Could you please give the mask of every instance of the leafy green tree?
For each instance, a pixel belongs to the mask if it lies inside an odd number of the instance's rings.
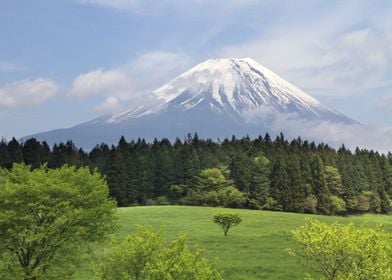
[[[325,166],[325,178],[327,186],[331,193],[340,196],[344,194],[345,193],[343,188],[342,179],[342,178],[337,168],[330,166],[326,165],[328,166]]]
[[[392,235],[384,231],[382,227],[378,227],[371,229],[364,226],[358,228],[351,224],[347,225],[333,224],[328,224],[313,220],[308,220],[306,224],[293,232],[293,236],[300,248],[290,252],[295,256],[302,258],[323,275],[324,279],[335,280],[344,280],[349,279],[353,280],[362,279],[367,279],[388,280],[392,279]]]
[[[214,223],[215,223],[221,227],[224,233],[224,236],[227,236],[228,232],[230,228],[238,225],[242,220],[239,216],[238,214],[228,213],[222,213],[214,215],[213,219]]]
[[[335,214],[339,214],[345,212],[346,210],[346,206],[345,201],[341,198],[337,196],[331,196],[330,198],[331,208],[331,212]]]
[[[226,178],[224,174],[220,168],[206,168],[201,171],[199,176],[198,177],[198,182],[197,182],[199,189],[205,191],[218,190],[223,188],[232,186],[232,182]]]
[[[0,170],[0,250],[3,264],[7,263],[12,272],[12,279],[22,279],[29,280],[59,278],[59,274],[63,273],[62,277],[71,277],[70,272],[66,267],[67,260],[76,260],[77,252],[83,243],[100,240],[112,231],[114,225],[115,203],[108,196],[107,184],[100,174],[96,172],[91,173],[88,168],[77,168],[65,166],[59,169],[49,169],[45,166],[34,170],[23,164],[15,164],[10,171]]]
[[[243,206],[246,200],[245,195],[245,194],[241,192],[237,189],[234,187],[227,187],[216,191],[212,191],[208,193],[214,192],[216,193],[216,197],[218,201],[218,205],[221,206],[235,208],[239,208]]]
[[[145,279],[154,280],[221,280],[222,276],[204,256],[201,249],[192,250],[187,247],[185,237],[181,236],[176,240],[169,242],[164,242],[162,231],[156,231],[149,227],[139,227],[136,233],[130,235],[122,242],[114,241],[111,247],[106,252],[97,274],[100,279],[105,280],[141,280]]]

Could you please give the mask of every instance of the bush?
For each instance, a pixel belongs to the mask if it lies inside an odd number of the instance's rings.
[[[294,256],[304,258],[306,262],[311,264],[315,270],[321,272],[325,279],[339,279],[343,280],[348,279],[369,279],[388,280],[392,279],[392,235],[384,231],[382,227],[378,227],[374,229],[369,229],[364,226],[357,228],[352,224],[346,225],[342,225],[335,223],[330,225],[314,220],[308,220],[306,224],[293,232],[293,235],[298,244],[300,249],[295,251],[290,251]]]
[[[106,251],[102,262],[97,273],[99,278],[103,280],[121,279],[128,280],[132,279],[181,280],[221,280],[222,276],[202,255],[202,250],[198,249],[194,250],[190,250],[186,244],[186,238],[182,235],[176,240],[169,242],[164,242],[163,238],[162,231],[156,231],[149,227],[139,227],[136,233],[128,236],[125,241],[121,242],[114,241],[111,247]]]
[[[282,211],[283,209],[282,205],[277,201],[271,197],[269,197],[266,199],[266,203],[261,207],[261,209],[266,210],[278,211]]]
[[[214,190],[206,192],[200,191],[190,191],[186,197],[181,201],[185,204],[190,205],[200,205],[219,206],[237,208],[242,207],[245,203],[246,199],[244,194],[235,188],[233,187],[226,187],[219,190]]]
[[[217,192],[217,196],[219,203],[219,205],[226,207],[237,208],[239,208],[243,206],[246,200],[244,193],[240,192],[239,190],[234,187],[227,187],[222,189]]]
[[[170,202],[166,196],[161,196],[157,197],[155,201],[156,203],[156,205],[170,205]]]
[[[341,213],[346,211],[346,206],[344,200],[336,196],[332,196],[330,197],[331,205],[331,209],[332,213],[337,214]]]

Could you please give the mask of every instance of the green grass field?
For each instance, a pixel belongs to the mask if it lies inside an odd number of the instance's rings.
[[[367,215],[344,218],[276,212],[249,210],[215,208],[207,207],[163,206],[146,206],[142,207],[118,208],[119,228],[115,234],[115,238],[123,238],[128,234],[134,232],[136,225],[149,225],[159,229],[162,225],[165,229],[165,236],[169,239],[173,239],[183,233],[188,236],[189,244],[198,244],[205,249],[207,257],[212,260],[216,259],[217,266],[224,274],[224,279],[233,280],[250,279],[303,279],[308,268],[289,255],[285,249],[295,247],[290,231],[304,224],[306,218],[311,217],[327,222],[335,222],[361,224],[365,221],[371,227],[383,223],[388,231],[392,231],[392,217],[379,215]],[[239,214],[243,220],[240,225],[230,230],[229,235],[225,238],[221,229],[212,222],[212,216],[220,212],[234,212]],[[97,260],[102,253],[104,245],[100,245],[84,258],[81,267],[78,271],[76,279],[92,279],[94,274],[92,270],[92,263]]]

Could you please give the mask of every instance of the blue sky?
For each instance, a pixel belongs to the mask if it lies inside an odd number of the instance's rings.
[[[392,1],[326,1],[306,0],[302,1],[204,0],[187,1],[173,0],[154,1],[150,0],[0,0],[0,135],[9,138],[13,136],[20,137],[37,132],[75,125],[107,113],[118,112],[141,101],[151,90],[205,59],[219,57],[251,57],[326,104],[361,122],[388,129],[392,124]]]

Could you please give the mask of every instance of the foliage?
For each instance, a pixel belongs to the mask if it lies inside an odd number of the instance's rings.
[[[227,236],[228,232],[230,228],[236,226],[242,221],[238,214],[230,213],[222,213],[214,215],[213,219],[214,223],[215,223],[221,227],[224,233],[224,236]]]
[[[89,169],[64,166],[59,169],[49,169],[45,166],[33,170],[24,164],[14,164],[9,173],[1,169],[0,190],[0,249],[3,265],[12,275],[12,279],[44,279],[57,278],[59,274],[63,273],[62,278],[72,277],[71,273],[67,266],[68,261],[76,261],[76,252],[83,243],[100,240],[113,230],[115,205],[114,201],[108,198],[108,189],[105,181],[98,172],[91,173]]]
[[[209,192],[193,191],[189,192],[188,196],[184,198],[183,203],[191,205],[202,205],[219,206],[235,208],[239,208],[243,206],[246,200],[245,195],[234,187],[226,187],[221,189],[208,191]]]
[[[332,213],[337,214],[342,213],[346,211],[346,206],[344,200],[340,198],[337,196],[332,196],[330,197],[331,211]]]
[[[201,190],[206,191],[216,191],[220,189],[232,186],[232,182],[225,177],[224,174],[221,169],[217,168],[207,168],[202,170],[197,178],[198,182],[197,184]]]
[[[305,213],[317,214],[317,198],[313,195],[310,196],[305,198],[304,205],[304,209]]]
[[[369,210],[370,209],[370,205],[369,200],[367,196],[361,194],[361,195],[356,196],[355,198],[357,202],[356,206],[356,210],[359,212],[365,212]]]
[[[392,279],[392,235],[384,231],[382,227],[378,227],[371,229],[364,226],[357,228],[353,224],[345,225],[341,225],[336,223],[330,224],[323,223],[316,220],[308,220],[306,224],[293,232],[294,238],[301,249],[291,252],[296,256],[309,260],[316,270],[321,272],[325,279],[339,279],[343,280],[348,279],[374,279],[383,280]]]
[[[70,141],[55,144],[50,148],[46,142],[40,142],[35,139],[29,139],[20,144],[15,138],[8,142],[0,139],[0,167],[10,169],[13,163],[22,162],[31,165],[33,169],[47,162],[49,168],[57,168],[65,164],[79,167],[84,166],[97,169],[107,178],[110,194],[120,206],[155,204],[181,204],[223,206],[218,198],[218,193],[227,188],[235,188],[245,196],[244,203],[235,203],[236,207],[322,214],[390,213],[392,209],[392,154],[381,154],[372,150],[356,149],[353,153],[343,145],[338,149],[334,149],[323,143],[318,144],[297,138],[289,141],[281,133],[273,141],[268,134],[252,139],[248,137],[226,139],[216,142],[209,139],[201,139],[196,135],[189,135],[183,140],[171,142],[167,139],[155,140],[149,143],[142,139],[127,141],[123,136],[117,144],[110,147],[105,144],[98,145],[88,153],[78,148]],[[344,200],[346,211],[341,211],[335,207],[343,205],[336,198]]]
[[[103,261],[99,268],[98,275],[100,279],[106,279],[110,280],[115,279],[122,280],[140,279],[159,280],[193,280],[218,280],[223,278],[219,272],[203,256],[202,249],[190,250],[186,244],[186,238],[182,235],[176,240],[169,242],[164,242],[162,232],[162,230],[156,231],[149,227],[139,227],[136,233],[130,235],[122,242],[114,241],[110,249],[106,251]]]
[[[325,166],[325,178],[327,186],[331,193],[335,194],[336,196],[343,195],[344,195],[344,189],[343,187],[341,174],[340,174],[338,169],[332,166]]]

